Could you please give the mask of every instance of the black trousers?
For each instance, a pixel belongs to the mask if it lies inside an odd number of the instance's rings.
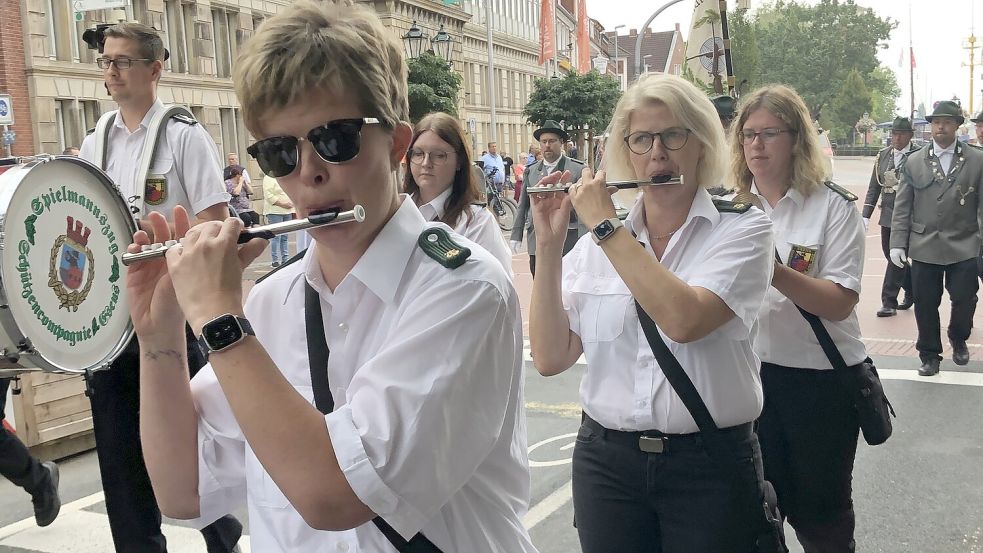
[[[834,371],[791,368],[762,362],[761,375],[764,393],[764,408],[758,424],[758,431],[763,457],[765,478],[774,485],[779,499],[779,508],[794,529],[806,553],[828,553],[851,552],[855,550],[854,534],[855,522],[852,499],[852,473],[858,443],[859,423],[851,398]]]
[[[760,502],[755,505],[735,487],[733,475],[708,455],[698,434],[668,437],[665,452],[648,454],[639,448],[640,435],[659,436],[658,432],[625,432],[606,429],[587,417],[578,434],[573,455],[573,499],[580,542],[583,553],[751,553],[755,537],[755,509],[760,509]],[[747,478],[761,484],[762,480],[760,448],[749,423],[730,430],[734,440],[734,453],[742,462]]]
[[[913,298],[911,275],[909,267],[899,268],[890,260],[890,241],[891,231],[890,227],[881,227],[881,244],[883,253],[888,262],[882,286],[881,298],[883,307],[897,308],[899,292],[903,289],[909,298]]]
[[[568,229],[567,235],[565,239],[563,250],[563,255],[564,255],[574,248],[580,237],[578,229]],[[535,277],[535,254],[529,254],[529,263],[531,275]],[[530,233],[529,240],[534,240],[534,234]]]
[[[144,462],[139,431],[139,365],[140,355],[136,339],[133,339],[122,355],[113,362],[108,370],[94,372],[90,380],[92,412],[100,470],[111,531],[117,553],[148,553],[167,552],[166,540],[161,531],[161,516]],[[242,526],[234,517],[225,516],[202,530],[208,553],[231,551],[241,535]],[[205,363],[190,328],[185,327],[190,368],[193,376]]]
[[[942,298],[943,286],[948,291],[951,303],[951,312],[947,335],[951,341],[965,341],[970,337],[977,301],[977,294],[979,287],[977,262],[975,258],[948,265],[941,265],[912,261],[911,266],[913,289],[916,299],[915,312],[918,334],[916,345],[921,360],[941,359],[942,350],[939,308]]]
[[[30,455],[26,446],[13,434],[6,429],[2,424],[5,417],[5,405],[8,388],[10,383],[10,379],[0,379],[0,475],[7,479],[33,496],[38,491],[46,485],[50,475],[41,465],[39,461]]]

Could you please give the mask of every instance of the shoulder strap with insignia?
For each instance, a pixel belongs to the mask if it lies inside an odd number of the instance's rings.
[[[182,123],[193,126],[198,124],[198,122],[195,118],[183,113],[178,113],[176,114],[172,114],[171,118]]]
[[[707,188],[707,192],[712,196],[720,197],[721,196],[725,196],[731,194],[736,190],[727,188],[721,185],[711,187]]]
[[[454,269],[464,264],[471,254],[471,250],[454,242],[447,231],[440,227],[432,227],[422,232],[417,241],[420,248],[430,257],[448,269]]]
[[[749,202],[736,202],[714,197],[712,201],[718,212],[725,213],[737,213],[742,214],[748,211],[753,205]]]
[[[842,197],[846,200],[852,202],[857,200],[858,196],[841,186],[833,182],[828,180],[824,184],[830,189]]]
[[[258,284],[272,275],[290,265],[302,259],[306,253],[308,249],[305,249],[300,252],[296,254],[288,260],[284,262],[279,266],[275,268],[258,278],[254,283]]]
[[[94,133],[96,129],[97,128],[93,127],[91,128],[86,130],[85,132],[86,136],[90,135]]]

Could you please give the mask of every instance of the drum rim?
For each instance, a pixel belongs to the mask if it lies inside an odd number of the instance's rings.
[[[25,163],[13,166],[4,173],[3,177],[14,171],[18,171],[12,191],[8,194],[0,194],[0,236],[5,236],[7,223],[6,218],[14,194],[32,169],[55,160],[64,161],[77,165],[91,173],[114,191],[110,195],[114,204],[124,216],[131,237],[136,232],[137,226],[124,199],[110,177],[96,165],[82,158],[67,156],[45,156],[32,159]],[[108,355],[95,365],[81,368],[65,367],[53,362],[32,343],[31,352],[17,352],[18,356],[29,359],[38,368],[45,372],[72,374],[83,374],[108,368],[113,361],[119,357],[133,338],[135,333],[131,318],[127,315],[127,324],[123,335],[117,341]],[[20,344],[27,338],[19,326],[9,306],[7,291],[4,283],[8,281],[4,273],[4,261],[8,251],[0,240],[0,324],[13,344]]]

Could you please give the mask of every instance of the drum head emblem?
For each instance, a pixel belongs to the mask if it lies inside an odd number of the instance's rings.
[[[83,225],[82,221],[77,221],[68,215],[66,234],[57,237],[51,250],[48,286],[53,289],[60,302],[59,308],[64,308],[74,311],[84,302],[92,286],[95,267],[93,254],[87,246],[91,230]]]
[[[161,205],[167,198],[167,179],[162,175],[153,175],[148,177],[145,183],[145,203],[149,205]]]

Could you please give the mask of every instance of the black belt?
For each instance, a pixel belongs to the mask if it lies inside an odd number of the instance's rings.
[[[649,453],[664,453],[678,451],[704,449],[703,440],[699,432],[683,434],[667,434],[657,430],[635,431],[624,431],[608,429],[585,414],[583,423],[600,437],[610,442]],[[730,438],[736,443],[751,437],[753,433],[753,423],[749,422],[734,426],[718,429],[719,434]]]

